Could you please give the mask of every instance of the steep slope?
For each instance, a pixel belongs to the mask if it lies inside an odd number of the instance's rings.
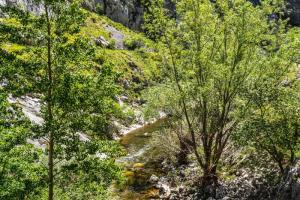
[[[151,79],[157,78],[159,69],[156,60],[157,56],[154,50],[154,45],[152,41],[143,36],[143,34],[132,31],[120,24],[114,22],[107,17],[98,15],[94,13],[89,13],[89,16],[83,29],[81,34],[90,37],[97,45],[97,54],[95,59],[99,65],[111,64],[120,75],[119,82],[125,90],[125,96],[137,98],[139,92],[142,90],[144,86],[150,84]]]
[[[143,36],[143,34],[132,31],[120,24],[114,22],[107,17],[102,15],[98,15],[90,12],[86,12],[88,16],[86,21],[80,33],[84,37],[89,37],[92,42],[96,44],[96,56],[94,60],[96,64],[100,67],[103,65],[112,65],[114,69],[119,75],[119,83],[124,89],[124,95],[135,98],[137,97],[137,93],[144,87],[142,86],[149,84],[151,79],[156,77],[158,68],[157,69],[156,54],[154,51],[154,45],[152,41]],[[5,43],[7,44],[2,44],[1,48],[10,53],[16,54],[23,59],[27,58],[26,52],[22,52],[23,46],[19,44]],[[14,24],[14,20],[0,18],[0,22]]]
[[[142,101],[140,97],[141,91],[155,80],[159,79],[159,73],[158,58],[157,54],[154,50],[154,44],[140,33],[135,32],[118,23],[114,22],[107,17],[102,15],[98,15],[87,11],[87,18],[79,34],[83,37],[88,37],[95,46],[96,44],[96,53],[93,60],[96,68],[100,71],[103,66],[110,66],[117,75],[117,83],[120,87],[121,95],[115,98],[124,112],[122,115],[122,119],[115,119],[115,122],[110,132],[112,134],[124,134],[133,129],[137,124],[142,125],[144,124],[144,120],[139,118],[140,113],[138,110]],[[16,55],[20,59],[26,61],[31,58],[26,51],[24,44],[9,43],[0,44],[0,48],[4,50],[8,53]],[[0,18],[0,23],[8,23],[17,26],[16,22],[12,19],[8,19]],[[32,116],[36,116],[36,113],[28,113]],[[26,106],[21,107],[26,111]]]
[[[99,13],[104,14],[114,21],[118,22],[132,29],[136,30],[140,30],[143,23],[143,17],[145,9],[144,4],[143,6],[143,1],[139,0],[84,0],[83,6],[87,9],[91,11]],[[287,15],[290,19],[290,24],[296,26],[300,26],[300,2],[297,0],[286,0],[287,4]],[[35,6],[32,0],[0,0],[0,5],[10,5],[17,4],[30,11],[38,14],[43,12],[43,8]],[[175,7],[171,0],[165,0],[165,6],[170,10],[175,11]],[[255,4],[259,4],[260,0],[248,0]]]

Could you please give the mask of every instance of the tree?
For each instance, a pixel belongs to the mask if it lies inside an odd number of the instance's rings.
[[[1,88],[0,103],[0,199],[25,199],[30,196],[37,196],[42,193],[42,188],[45,187],[46,183],[45,179],[46,175],[44,167],[40,164],[41,160],[40,159],[41,151],[36,149],[31,144],[27,144],[26,140],[32,133],[30,124],[16,106],[10,105],[7,101],[7,96]]]
[[[282,175],[293,165],[296,160],[296,154],[299,150],[299,107],[300,109],[299,100],[299,86],[295,88],[281,88],[276,91],[276,94],[272,92],[274,94],[266,94],[265,91],[260,90],[256,97],[251,111],[251,115],[244,121],[240,125],[239,139],[242,144],[250,145],[256,147],[258,150],[267,152],[278,166]]]
[[[59,195],[65,194],[65,198],[89,198],[93,197],[104,198],[106,189],[113,180],[119,180],[120,174],[120,168],[114,164],[114,159],[123,152],[114,142],[106,141],[109,120],[117,111],[117,105],[114,99],[118,89],[115,84],[116,76],[110,65],[98,66],[93,62],[94,48],[89,38],[85,38],[80,35],[80,28],[85,22],[86,11],[80,8],[80,2],[56,1],[35,1],[36,4],[44,8],[42,15],[34,16],[28,12],[12,7],[7,6],[0,9],[10,17],[2,20],[0,25],[2,33],[9,42],[22,44],[22,51],[17,53],[11,64],[18,61],[19,66],[13,64],[12,71],[6,72],[4,78],[8,80],[7,89],[13,87],[15,83],[24,80],[23,94],[38,94],[42,99],[43,105],[42,109],[44,124],[36,133],[36,137],[45,138],[48,144],[46,151],[48,158],[47,170],[48,198],[50,200]],[[88,139],[82,139],[83,134],[89,134]],[[16,33],[12,30],[21,30]],[[78,180],[85,180],[84,182]]]
[[[272,52],[280,54],[279,48],[286,31],[285,26],[286,22],[280,19],[282,4],[271,1],[265,1],[260,5],[255,7],[251,3],[244,0],[227,1],[193,0],[177,1],[176,7],[177,15],[176,19],[169,17],[168,12],[161,7],[151,7],[151,17],[156,16],[148,26],[147,30],[156,30],[159,25],[161,45],[159,47],[166,71],[165,80],[158,88],[162,91],[155,94],[167,94],[165,100],[161,102],[157,108],[173,115],[181,131],[181,137],[188,135],[188,147],[194,154],[203,172],[202,185],[206,186],[217,183],[217,170],[223,151],[236,127],[243,118],[245,112],[248,108],[249,100],[243,94],[251,92],[253,85],[259,77],[259,72],[269,70],[271,65],[288,68],[293,61],[287,57],[273,56]],[[295,51],[292,49],[287,52]]]
[[[299,84],[299,80],[297,80],[297,64],[282,63],[281,66],[272,64],[273,59],[265,62],[270,62],[268,71],[261,71],[253,89],[249,93],[245,94],[249,100],[249,108],[246,113],[246,117],[241,122],[235,134],[235,138],[240,145],[248,145],[256,147],[259,152],[267,152],[277,165],[282,175],[293,165],[297,158],[296,154],[299,150],[300,145],[299,128],[300,91]],[[292,38],[299,38],[299,29],[295,28],[288,32],[282,40],[280,49],[275,52],[270,52],[272,57],[282,60],[288,60],[297,62],[298,57],[299,41]],[[293,48],[297,51],[292,51]]]
[[[38,198],[43,193],[43,189],[46,185],[46,170],[42,164],[42,151],[33,147],[31,144],[27,143],[27,139],[32,138],[33,136],[33,127],[27,118],[22,114],[21,110],[17,105],[9,103],[8,98],[9,94],[22,94],[24,88],[22,84],[26,85],[24,79],[20,77],[16,80],[16,76],[22,71],[21,67],[15,67],[18,66],[26,66],[21,60],[17,59],[15,54],[11,54],[1,48],[0,51],[0,128],[0,199],[10,199],[14,200],[33,198]],[[9,38],[9,36],[5,34],[1,34],[0,45],[2,48]],[[6,27],[1,26],[1,32]],[[12,32],[18,33],[14,29]],[[9,23],[13,23],[11,20]],[[23,74],[24,76],[29,74]]]

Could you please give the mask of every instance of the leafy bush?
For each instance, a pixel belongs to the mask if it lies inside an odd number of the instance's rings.
[[[125,38],[124,44],[127,49],[132,50],[139,49],[145,46],[145,42],[143,38],[140,36],[134,36],[130,37],[126,39]]]
[[[114,39],[110,39],[109,41],[109,45],[106,47],[109,49],[115,49],[116,41]]]

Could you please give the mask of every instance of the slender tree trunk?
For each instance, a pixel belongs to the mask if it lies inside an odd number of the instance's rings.
[[[207,199],[210,197],[215,197],[216,195],[216,191],[218,184],[218,179],[216,171],[217,171],[217,166],[210,166],[208,167],[202,168],[203,170],[203,176],[202,176],[200,188],[202,192],[202,195],[203,199]]]
[[[185,137],[187,136],[181,136],[180,138],[179,136],[180,149],[179,153],[177,155],[177,161],[179,165],[184,165],[188,164],[188,155],[190,152],[190,148],[188,147],[192,144],[191,143],[188,138]]]
[[[203,163],[201,158],[199,154],[197,149],[196,134],[189,118],[189,117],[186,104],[183,90],[181,87],[176,64],[173,52],[172,51],[171,43],[169,41],[168,46],[168,47],[171,57],[172,65],[172,69],[174,77],[175,82],[179,93],[181,95],[181,99],[180,103],[183,111],[183,116],[185,117],[188,127],[191,138],[192,143],[192,147],[197,160],[200,166],[203,167]]]
[[[51,52],[52,48],[51,33],[51,28],[49,12],[47,5],[45,5],[46,18],[47,22],[47,73],[48,79],[47,100],[47,130],[49,133],[49,139],[48,170],[48,200],[53,200],[54,191],[54,181],[53,170],[54,166],[53,162],[54,148],[54,140],[53,123],[52,102],[53,77],[52,76],[52,57]]]
[[[53,200],[53,194],[54,194],[53,190],[54,186],[53,169],[53,152],[54,146],[53,135],[51,131],[50,136],[49,145],[49,149],[48,166],[49,169],[48,174],[49,181],[48,190],[48,200]]]

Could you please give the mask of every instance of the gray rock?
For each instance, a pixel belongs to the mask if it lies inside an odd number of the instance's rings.
[[[282,200],[291,199],[296,200],[300,199],[300,159],[298,159],[295,163],[293,167],[290,168],[290,170],[288,170],[285,176],[281,182],[278,186],[277,195],[278,193],[278,200]]]
[[[40,99],[34,97],[28,96],[23,96],[19,98],[16,98],[11,95],[9,95],[8,101],[11,103],[15,103],[19,105],[21,107],[24,114],[32,123],[37,125],[42,126],[44,122],[40,112],[41,110],[41,103]]]
[[[44,8],[41,6],[37,5],[34,1],[35,0],[0,0],[0,5],[3,6],[18,6],[23,9],[26,10],[27,10],[37,15],[39,15],[43,13],[44,12]]]
[[[159,177],[158,177],[155,175],[151,175],[150,180],[149,178],[149,182],[153,184],[158,182],[159,181]]]
[[[115,28],[115,27],[108,25],[106,27],[105,25],[105,30],[111,34],[112,39],[116,40],[115,41],[115,48],[118,49],[124,49],[124,39],[125,37],[123,33]]]
[[[167,179],[168,178],[163,177],[161,178],[160,178],[155,186],[158,190],[159,188],[160,199],[166,199],[170,198],[171,194],[172,194],[171,192],[171,188],[169,183]],[[156,177],[152,177],[155,179],[156,179]]]
[[[100,36],[100,37],[95,39],[96,46],[97,45],[102,47],[106,47],[109,46],[110,43],[102,36]]]
[[[126,26],[136,30],[140,29],[140,27],[143,21],[144,10],[141,4],[141,1],[135,0],[107,0],[105,1],[104,2],[105,14],[110,18],[115,21],[121,23]]]
[[[230,200],[230,197],[226,196],[221,199],[223,200]]]
[[[105,14],[110,18],[115,21],[123,24],[128,27],[136,30],[140,30],[143,20],[145,9],[140,0],[93,0],[97,3],[101,3],[104,9]],[[287,14],[290,19],[290,23],[295,26],[300,26],[300,4],[299,0],[286,0],[287,4]],[[171,0],[165,0],[165,7],[170,11],[172,15],[175,15],[176,9],[174,5]],[[248,0],[255,4],[259,4],[260,0]]]
[[[163,199],[169,198],[171,194],[171,190],[169,185],[164,183],[159,183],[158,186],[160,193],[160,198]]]

